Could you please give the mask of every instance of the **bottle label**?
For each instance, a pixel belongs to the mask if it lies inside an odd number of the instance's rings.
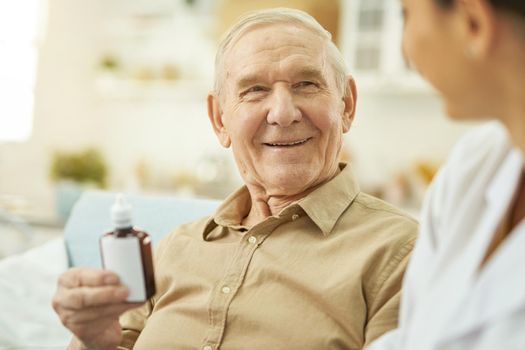
[[[112,236],[106,236],[101,239],[102,259],[104,268],[116,273],[120,278],[121,282],[129,289],[129,295],[127,299],[128,302],[138,302],[146,300],[146,294],[142,259],[140,249],[140,240],[136,237],[125,237],[119,238]]]

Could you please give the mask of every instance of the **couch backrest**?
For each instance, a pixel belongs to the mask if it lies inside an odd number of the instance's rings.
[[[65,229],[65,242],[70,266],[78,266],[101,267],[98,240],[101,235],[112,230],[110,215],[110,208],[114,201],[116,194],[102,191],[86,191],[76,203],[68,220]],[[150,234],[154,245],[165,235],[171,232],[179,225],[212,214],[220,202],[216,200],[188,198],[181,198],[165,196],[126,195],[126,199],[133,206],[134,225],[142,229]]]

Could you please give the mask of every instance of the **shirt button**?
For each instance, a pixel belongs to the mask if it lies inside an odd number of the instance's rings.
[[[257,238],[255,236],[251,236],[248,238],[248,242],[252,244],[255,244],[257,242]]]
[[[292,221],[294,221],[298,219],[299,217],[299,215],[297,214],[293,214],[291,218],[292,218]]]
[[[228,294],[231,292],[231,288],[227,286],[223,286],[225,287],[222,287],[221,291],[223,292],[221,293]],[[210,348],[211,350],[211,347]]]
[[[212,346],[207,345],[205,346],[204,346],[202,350],[213,350]]]

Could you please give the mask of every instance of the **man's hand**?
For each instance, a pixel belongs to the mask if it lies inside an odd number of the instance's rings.
[[[121,340],[121,328],[118,320],[120,315],[128,310],[138,307],[142,303],[129,303],[125,302],[128,295],[128,290],[124,285],[120,284],[118,276],[110,271],[86,268],[72,268],[64,273],[59,277],[57,289],[52,302],[53,307],[63,323],[75,336],[70,345],[69,349],[115,350]]]

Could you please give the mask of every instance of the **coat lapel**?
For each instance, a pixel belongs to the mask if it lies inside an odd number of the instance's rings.
[[[525,254],[523,250],[525,246],[525,224],[523,221],[502,244],[480,274],[478,279],[472,289],[465,297],[461,305],[457,308],[453,323],[444,334],[442,342],[449,342],[460,337],[465,334],[481,328],[520,309],[525,309]]]
[[[481,222],[476,231],[475,238],[467,247],[463,258],[456,268],[465,270],[464,278],[467,279],[467,288],[457,300],[457,304],[452,306],[449,322],[442,333],[444,341],[455,339],[466,333],[481,327],[497,317],[510,312],[525,303],[525,272],[525,254],[522,249],[525,245],[525,223],[521,222],[502,243],[484,267],[479,272],[479,267],[494,233],[510,202],[519,179],[523,162],[520,154],[512,151],[487,189],[485,210],[480,210],[475,218]]]

